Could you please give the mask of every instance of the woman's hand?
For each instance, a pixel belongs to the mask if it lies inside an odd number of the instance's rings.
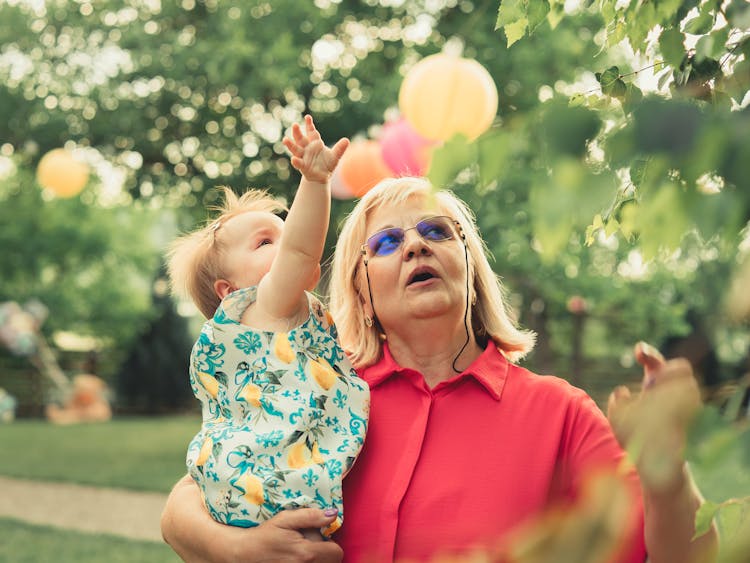
[[[327,183],[349,144],[349,140],[345,138],[340,139],[332,148],[328,148],[323,142],[320,134],[316,129],[311,115],[305,115],[305,131],[296,123],[292,125],[292,138],[286,137],[282,141],[291,154],[291,164],[296,169],[310,182]]]
[[[337,512],[332,512],[332,516],[327,516],[323,510],[310,508],[283,511],[254,529],[256,536],[250,541],[246,538],[236,546],[240,548],[233,560],[245,562],[252,561],[284,560],[310,562],[341,562],[343,555],[341,548],[334,541],[324,541],[318,529],[324,528],[336,518]]]
[[[644,376],[640,391],[635,397],[624,387],[617,388],[609,398],[608,415],[614,431],[621,444],[634,458],[643,489],[644,513],[644,534],[649,560],[653,563],[670,563],[677,561],[688,563],[706,563],[715,561],[718,551],[718,538],[715,525],[698,538],[694,538],[696,512],[703,499],[691,477],[684,460],[684,451],[688,426],[701,405],[700,392],[689,363],[683,359],[666,361],[656,349],[644,343],[638,343],[635,348],[636,359],[644,368]]]
[[[608,405],[608,417],[615,433],[623,448],[628,450],[634,458],[642,484],[647,491],[655,493],[666,493],[677,490],[684,485],[684,449],[688,426],[701,405],[700,392],[689,362],[683,359],[665,360],[655,348],[641,341],[635,347],[635,358],[644,368],[644,376],[639,393],[634,397],[626,387],[619,387],[610,395]]]
[[[211,518],[202,502],[198,486],[189,476],[185,476],[176,485],[170,494],[161,519],[161,526],[164,539],[185,562],[239,562],[248,563],[264,561],[291,561],[339,563],[344,553],[334,541],[322,541],[320,534],[306,534],[307,530],[324,528],[336,518],[338,512],[333,512],[328,515],[321,509],[308,508],[283,511],[256,528],[243,528],[221,524]]]

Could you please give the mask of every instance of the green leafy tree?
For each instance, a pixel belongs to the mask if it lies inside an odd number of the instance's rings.
[[[188,374],[190,350],[194,341],[189,335],[186,319],[178,313],[172,300],[168,294],[168,282],[163,272],[153,283],[151,320],[136,337],[116,377],[116,406],[122,412],[155,414],[187,409],[196,405],[190,386]]]
[[[104,1],[93,3],[0,3],[2,54],[0,61],[0,123],[7,125],[3,148],[30,170],[47,150],[67,143],[88,149],[98,177],[80,198],[88,207],[140,205],[176,209],[179,229],[190,229],[216,197],[213,185],[264,186],[289,200],[297,181],[280,141],[285,129],[311,110],[325,139],[376,133],[386,115],[395,111],[401,78],[419,58],[442,50],[450,41],[487,68],[498,86],[500,105],[495,126],[474,145],[455,140],[440,150],[431,174],[437,185],[453,185],[475,210],[500,274],[507,279],[522,320],[541,332],[539,353],[529,361],[561,373],[567,372],[572,325],[565,304],[572,295],[582,295],[590,305],[584,355],[615,365],[637,338],[657,340],[687,331],[682,315],[696,304],[678,301],[700,277],[696,272],[672,280],[673,292],[657,290],[678,266],[650,265],[646,275],[622,277],[635,239],[649,257],[666,241],[674,247],[695,209],[729,209],[731,217],[705,212],[705,233],[715,225],[729,236],[742,222],[736,195],[696,196],[671,209],[683,186],[663,189],[661,179],[673,169],[673,149],[660,156],[653,142],[669,145],[669,137],[658,141],[635,125],[649,126],[656,115],[668,131],[683,112],[699,125],[714,114],[689,106],[662,117],[658,99],[638,102],[638,90],[629,80],[635,75],[620,52],[617,35],[641,25],[612,3],[598,3],[569,16],[558,2],[503,3],[497,19],[498,2],[414,1],[404,3],[331,1],[220,2],[210,1],[163,4]],[[700,136],[696,146],[732,144],[741,154],[744,131],[734,112],[708,128],[724,140]],[[741,37],[727,33],[727,51],[734,59],[721,61],[727,85],[742,74]],[[335,201],[328,253],[340,218],[351,208],[351,203]],[[581,243],[587,226],[587,243],[595,243],[603,233],[623,235],[616,248]],[[627,306],[643,294],[660,294],[659,307]],[[516,39],[508,47],[494,28],[495,20],[506,31],[516,21]],[[119,174],[123,191],[109,196],[103,180]],[[576,87],[586,78],[601,86],[591,93]],[[734,260],[724,251],[718,258],[699,258],[699,264]],[[606,329],[628,312],[624,330]],[[693,6],[685,4],[669,14],[673,19]],[[603,20],[599,8],[617,13]],[[652,145],[635,146],[645,137]],[[691,152],[683,161],[696,162]]]
[[[0,301],[15,301],[21,304],[34,299],[39,300],[50,312],[41,329],[48,338],[58,331],[67,331],[98,338],[106,350],[102,360],[103,375],[108,376],[121,359],[119,346],[126,345],[131,341],[148,312],[149,289],[142,272],[152,270],[156,252],[151,238],[152,214],[117,208],[107,209],[91,207],[76,199],[46,201],[26,170],[20,167],[14,172],[12,168],[0,182],[0,245],[3,249],[1,261],[3,273],[0,289]]]

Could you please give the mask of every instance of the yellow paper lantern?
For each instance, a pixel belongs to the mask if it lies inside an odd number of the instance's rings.
[[[418,133],[427,139],[445,141],[457,134],[461,134],[472,140],[479,136],[489,128],[497,114],[498,102],[497,88],[491,76],[485,68],[474,60],[447,54],[436,54],[424,58],[410,70],[402,83],[399,94],[399,105],[401,113]]]
[[[89,169],[86,164],[75,159],[70,152],[64,149],[53,149],[43,156],[37,167],[37,180],[41,186],[54,192],[58,197],[65,198],[74,197],[84,188],[88,181],[89,175]]]

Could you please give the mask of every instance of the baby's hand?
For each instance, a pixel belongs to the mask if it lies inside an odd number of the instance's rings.
[[[286,137],[282,141],[291,154],[291,163],[309,182],[324,183],[328,182],[333,172],[349,145],[349,140],[345,138],[340,139],[332,148],[326,147],[314,125],[311,115],[305,115],[305,130],[304,135],[298,123],[292,125],[292,138]]]

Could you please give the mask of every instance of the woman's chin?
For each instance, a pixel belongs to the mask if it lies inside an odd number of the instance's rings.
[[[409,317],[416,319],[423,320],[432,318],[437,319],[445,319],[446,316],[454,315],[458,318],[463,318],[463,307],[458,306],[445,296],[425,293],[421,293],[406,301],[404,312],[407,316],[407,322]]]

